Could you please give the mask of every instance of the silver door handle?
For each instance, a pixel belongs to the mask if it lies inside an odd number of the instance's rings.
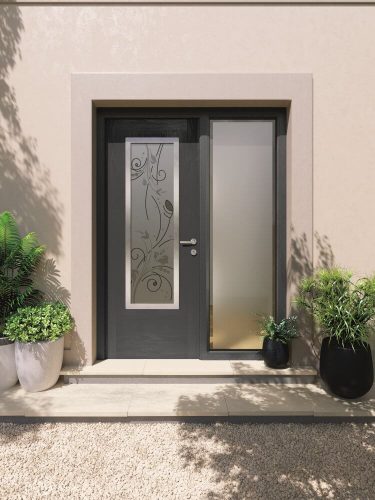
[[[180,241],[180,244],[184,246],[195,246],[197,244],[197,240],[194,238],[189,239],[191,240],[184,241]]]

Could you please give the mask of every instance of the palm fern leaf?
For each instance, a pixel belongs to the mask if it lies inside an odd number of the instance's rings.
[[[0,214],[0,263],[13,251],[19,246],[20,242],[20,237],[15,219],[11,213],[6,211]]]
[[[35,233],[30,233],[21,238],[19,232],[14,216],[9,212],[4,212],[0,214],[0,331],[8,317],[16,311],[18,307],[35,304],[41,299],[42,294],[39,290],[35,288],[33,281],[33,275],[36,270],[45,251],[45,247],[39,244]]]

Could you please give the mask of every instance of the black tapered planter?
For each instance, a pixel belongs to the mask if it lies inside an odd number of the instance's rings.
[[[327,337],[323,339],[320,358],[320,375],[322,379],[327,385],[331,392],[338,396],[349,399],[358,398],[366,394],[371,388],[373,384],[373,365],[370,344],[358,342],[354,344],[354,348],[350,345],[342,345],[335,340]]]
[[[267,338],[264,338],[263,343],[263,355],[264,361],[267,366],[271,368],[286,368],[289,360],[289,345],[278,341]]]

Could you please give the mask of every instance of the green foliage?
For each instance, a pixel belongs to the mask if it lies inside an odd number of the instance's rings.
[[[36,304],[41,297],[41,292],[35,288],[33,284],[32,275],[45,251],[45,247],[39,245],[36,237],[34,233],[30,233],[23,237],[20,237],[16,221],[11,213],[7,212],[0,213],[0,333],[2,330],[6,319],[20,307],[31,304]]]
[[[56,340],[72,329],[74,323],[68,308],[62,303],[56,302],[20,308],[7,320],[4,331],[4,335],[13,341],[17,341],[23,343],[30,342],[51,341]]]
[[[297,317],[293,316],[284,319],[278,323],[272,316],[263,319],[262,325],[262,329],[260,333],[263,337],[276,341],[279,341],[287,345],[294,337],[295,339],[298,335],[296,324]]]
[[[373,329],[373,322],[375,318],[375,276],[361,279],[354,283],[352,281],[352,273],[342,269],[334,268],[320,270],[312,277],[304,279],[301,284],[299,295],[296,301],[298,305],[310,311],[322,328],[325,335],[335,339],[343,345],[352,345],[358,341],[363,342],[367,340]]]

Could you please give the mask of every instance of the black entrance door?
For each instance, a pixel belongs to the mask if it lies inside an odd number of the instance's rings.
[[[126,117],[108,118],[104,121],[105,165],[98,165],[105,173],[98,178],[105,184],[106,228],[106,279],[107,337],[106,358],[199,358],[199,271],[200,249],[199,218],[199,163],[198,124],[195,118],[167,118],[127,115]]]

